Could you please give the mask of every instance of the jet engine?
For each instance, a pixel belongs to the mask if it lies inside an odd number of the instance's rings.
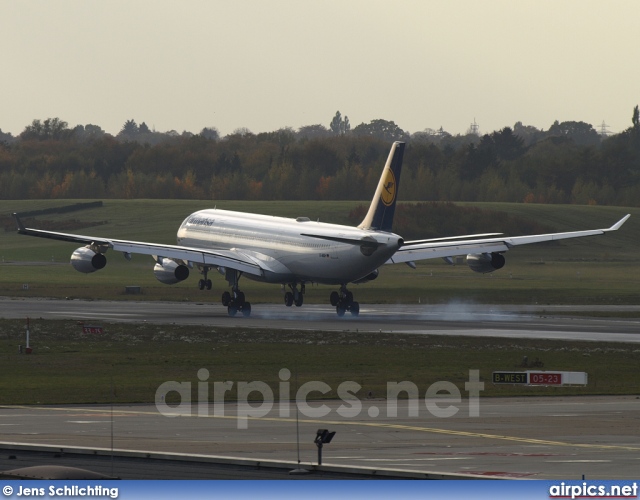
[[[155,264],[153,271],[157,280],[164,284],[171,285],[183,281],[189,277],[189,270],[187,266],[178,263],[169,259],[163,259]]]
[[[105,255],[101,253],[96,253],[87,246],[85,247],[81,247],[77,249],[72,253],[70,261],[71,265],[78,271],[84,273],[91,273],[104,268],[107,262]]]
[[[360,284],[375,280],[378,276],[379,274],[379,270],[377,269],[375,270],[369,274],[355,281],[352,282],[355,284]]]
[[[467,265],[474,271],[480,273],[489,273],[502,268],[505,264],[505,259],[502,254],[493,252],[494,253],[470,254],[467,255]]]

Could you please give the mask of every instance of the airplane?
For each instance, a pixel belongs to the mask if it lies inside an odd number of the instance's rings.
[[[107,262],[105,254],[109,249],[120,252],[130,261],[132,254],[152,255],[155,260],[154,275],[160,282],[170,285],[186,280],[194,266],[201,273],[198,288],[210,290],[213,284],[207,274],[216,269],[228,283],[230,290],[223,293],[221,300],[230,317],[240,313],[247,317],[251,315],[251,305],[239,287],[240,277],[290,288],[284,295],[285,306],[303,306],[306,284],[313,283],[339,286],[339,290],[331,292],[329,301],[340,317],[347,312],[357,317],[361,308],[347,285],[363,283],[376,279],[382,265],[404,263],[415,269],[417,260],[440,258],[453,264],[453,257],[466,255],[467,264],[474,272],[489,273],[502,268],[505,264],[504,253],[516,246],[554,240],[600,235],[619,229],[631,215],[626,216],[609,228],[526,236],[506,237],[499,232],[409,241],[392,232],[392,228],[405,145],[396,141],[392,146],[370,206],[362,222],[356,227],[324,223],[301,216],[295,219],[215,209],[202,210],[191,214],[181,224],[177,232],[177,245],[169,245],[72,234],[26,228],[17,214],[13,214],[17,222],[19,234],[83,244],[72,253],[70,263],[79,272],[90,273],[103,269]]]

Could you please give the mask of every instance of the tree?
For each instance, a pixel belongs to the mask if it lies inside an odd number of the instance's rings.
[[[462,177],[466,180],[471,180],[478,177],[491,165],[497,163],[498,157],[497,148],[492,136],[484,135],[477,147],[472,143],[466,147],[466,155],[460,164],[460,172]]]
[[[127,139],[133,139],[139,132],[139,128],[135,121],[136,120],[131,119],[126,121],[123,126],[118,136]]]
[[[576,144],[585,145],[594,145],[600,143],[600,136],[591,124],[583,122],[567,121],[560,123],[556,120],[550,128],[548,132],[548,136],[562,136],[571,138]]]
[[[341,133],[342,135],[347,134],[350,130],[351,128],[349,119],[345,114],[345,116],[341,124]]]
[[[427,128],[422,131],[414,132],[416,133],[411,134],[411,138],[412,142],[434,143],[438,141],[437,131],[431,128]]]
[[[4,133],[0,128],[0,143],[4,142],[8,143],[13,141],[15,139],[14,138],[11,133]]]
[[[255,135],[251,132],[251,130],[245,127],[239,127],[234,130],[230,135],[233,136],[246,137]]]
[[[299,153],[298,160],[301,166],[318,175],[334,176],[342,164],[341,158],[331,146],[329,142],[325,140],[310,140],[304,144]]]
[[[337,111],[329,126],[330,130],[332,131],[334,135],[340,135],[341,131],[342,118],[341,113]]]
[[[540,130],[535,127],[526,125],[528,126],[523,125],[521,121],[519,121],[514,125],[513,133],[524,140],[524,145],[528,147],[542,139],[544,137],[544,133]]]
[[[386,142],[401,141],[406,141],[411,136],[392,121],[380,119],[376,119],[367,124],[362,123],[354,128],[353,132],[355,135],[370,136],[377,138]]]
[[[69,130],[68,123],[56,117],[57,118],[49,118],[42,122],[39,120],[33,120],[32,124],[26,127],[24,131],[20,135],[20,139],[27,140],[31,139],[43,141],[48,140],[58,140],[70,138],[73,134],[73,131]]]
[[[220,139],[220,136],[218,130],[214,127],[204,127],[200,133],[201,136],[207,139],[213,140],[216,141]]]
[[[322,138],[326,137],[330,135],[330,131],[324,126],[320,124],[311,125],[303,126],[299,128],[297,134],[298,138],[314,139],[315,138]]]
[[[344,135],[348,133],[351,128],[349,119],[346,115],[343,119],[341,114],[338,110],[335,115],[330,124],[330,129],[334,135]]]
[[[633,126],[632,129],[632,134],[633,138],[632,139],[636,149],[636,152],[640,146],[640,112],[637,104],[634,108],[632,119]]]
[[[73,130],[73,135],[76,140],[85,141],[98,138],[106,134],[98,125],[87,124],[86,126],[81,125],[77,125]]]
[[[514,134],[510,127],[506,127],[498,132],[493,132],[491,137],[495,146],[496,153],[499,158],[505,160],[513,160],[521,156],[525,153],[524,141],[522,138]]]

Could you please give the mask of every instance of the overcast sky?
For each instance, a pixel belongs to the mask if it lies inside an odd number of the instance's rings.
[[[223,136],[242,126],[255,133],[319,123],[327,126],[337,110],[349,117],[352,126],[378,118],[394,121],[409,132],[441,127],[452,133],[464,133],[475,118],[483,134],[520,122],[547,130],[554,121],[584,121],[599,127],[604,119],[614,133],[630,127],[633,107],[640,102],[640,2],[633,0],[504,0],[469,1],[431,0],[228,0],[91,1],[87,0],[0,0],[0,129],[17,135],[34,119],[58,117],[72,125],[92,123],[115,135],[129,118],[163,132],[170,130],[198,132],[204,127],[216,127]]]

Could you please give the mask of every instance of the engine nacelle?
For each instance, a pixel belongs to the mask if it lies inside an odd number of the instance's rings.
[[[375,280],[378,276],[379,274],[379,270],[377,269],[372,272],[364,277],[359,279],[355,281],[352,282],[355,284],[360,284]]]
[[[172,260],[168,259],[163,259],[162,261],[155,264],[153,271],[157,280],[164,284],[171,285],[183,281],[189,277],[189,270],[187,266],[179,264]]]
[[[78,271],[84,273],[91,273],[104,268],[107,262],[105,255],[101,253],[96,253],[87,246],[76,249],[72,254],[70,260],[71,265]]]
[[[469,254],[467,256],[467,265],[474,271],[480,273],[489,273],[502,268],[505,264],[505,259],[502,254],[493,252],[495,253]]]

